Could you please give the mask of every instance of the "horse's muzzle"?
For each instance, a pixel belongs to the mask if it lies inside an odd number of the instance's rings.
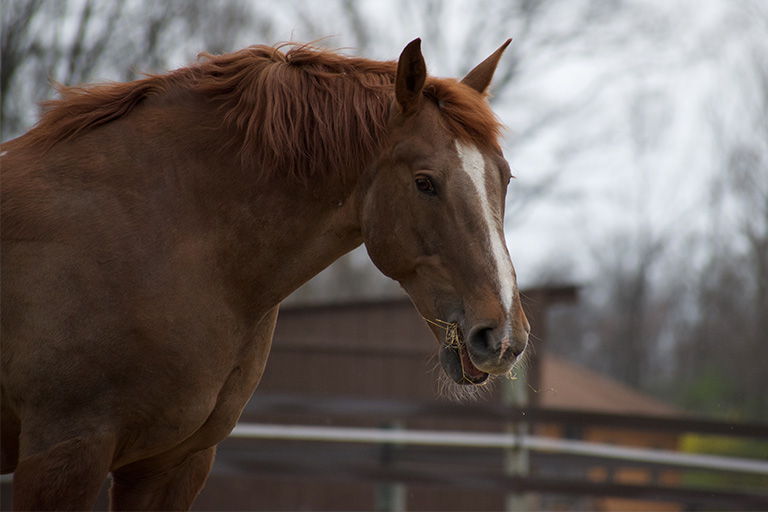
[[[501,328],[485,327],[479,327],[472,329],[466,340],[461,336],[462,342],[455,344],[447,344],[440,348],[439,359],[442,367],[448,377],[458,384],[466,384],[479,385],[486,382],[490,374],[500,375],[508,373],[519,359],[526,348],[528,336],[528,328],[515,330],[509,323]]]

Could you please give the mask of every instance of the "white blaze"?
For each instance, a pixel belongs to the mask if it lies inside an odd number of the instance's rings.
[[[469,177],[479,197],[483,216],[488,231],[492,253],[498,277],[498,282],[501,301],[506,311],[510,311],[514,287],[512,266],[506,248],[502,233],[497,227],[490,204],[486,185],[485,166],[485,161],[479,150],[474,145],[466,145],[456,141],[456,146],[464,171]]]

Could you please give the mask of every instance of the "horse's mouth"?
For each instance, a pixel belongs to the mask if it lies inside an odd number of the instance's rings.
[[[462,385],[484,385],[490,374],[481,370],[473,363],[461,329],[457,321],[449,322],[441,320],[431,320],[424,318],[427,322],[443,330],[443,338],[439,353],[439,361],[446,375],[456,383]]]
[[[487,381],[489,374],[477,368],[472,361],[460,330],[457,329],[457,334],[451,337],[446,336],[446,342],[442,345],[439,356],[440,361],[444,371],[448,377],[458,384],[465,385],[482,385]]]
[[[471,361],[466,345],[463,345],[456,348],[450,348],[448,349],[454,353],[454,357],[458,359],[461,370],[461,374],[459,379],[453,378],[458,384],[481,385],[487,381],[489,374],[477,368]]]

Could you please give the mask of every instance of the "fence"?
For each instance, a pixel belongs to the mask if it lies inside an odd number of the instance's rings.
[[[513,426],[523,424],[532,432],[539,425],[559,425],[568,432],[597,428],[635,433],[663,432],[678,436],[693,433],[768,442],[768,424],[726,422],[688,418],[670,418],[480,404],[458,404],[337,398],[314,398],[292,395],[261,396],[257,393],[245,411],[243,421],[219,450],[217,470],[225,472],[251,472],[259,476],[281,474],[287,478],[364,483],[391,486],[429,486],[433,488],[465,488],[505,494],[531,494],[584,501],[584,508],[594,508],[597,497],[672,502],[687,510],[727,509],[768,510],[768,460],[686,453],[677,451],[622,446],[529,434]],[[676,479],[658,478],[630,484],[614,476],[627,470],[646,470],[658,475],[677,474]],[[691,483],[687,475],[726,475],[720,485]],[[527,460],[524,472],[509,467],[510,454],[523,454]],[[418,424],[446,425],[460,417],[463,429],[438,428],[427,429],[410,427]],[[461,461],[461,475],[456,474],[456,460]],[[541,506],[555,507],[551,499]]]

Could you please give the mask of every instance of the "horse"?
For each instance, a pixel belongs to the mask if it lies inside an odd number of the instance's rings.
[[[488,87],[507,42],[460,80],[428,76],[418,38],[404,48],[398,60],[374,61],[308,45],[253,46],[223,55],[203,54],[190,66],[128,82],[59,87],[59,97],[45,103],[42,118],[28,133],[0,146],[2,177],[2,473],[14,472],[14,508],[26,510],[79,510],[91,508],[107,476],[111,473],[110,508],[117,510],[189,509],[208,476],[217,444],[229,434],[263,374],[281,300],[341,256],[364,243],[377,269],[400,283],[438,340],[438,360],[446,376],[468,388],[509,372],[526,347],[529,329],[521,304],[503,230],[505,199],[511,175],[499,144],[503,126],[488,103]],[[450,330],[458,343],[444,342]]]

